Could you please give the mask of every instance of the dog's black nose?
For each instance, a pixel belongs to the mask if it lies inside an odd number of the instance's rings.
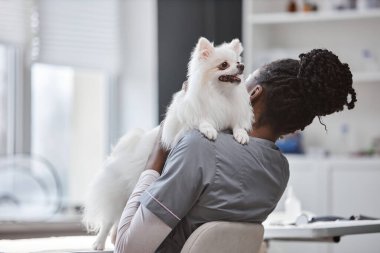
[[[238,64],[237,67],[242,73],[244,69],[244,65],[242,64]]]

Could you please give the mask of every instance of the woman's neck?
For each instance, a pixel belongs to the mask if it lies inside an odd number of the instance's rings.
[[[274,133],[274,132],[270,127],[266,126],[256,127],[254,125],[248,134],[253,137],[269,140],[273,142],[274,142],[281,136],[278,134]]]

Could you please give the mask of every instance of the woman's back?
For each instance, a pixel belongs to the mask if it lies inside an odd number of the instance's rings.
[[[251,137],[248,145],[242,145],[236,142],[231,134],[225,133],[220,133],[214,142],[205,139],[199,131],[191,131],[182,139],[169,155],[163,174],[147,191],[142,197],[141,203],[172,228],[172,232],[160,246],[157,252],[179,252],[186,240],[194,230],[204,223],[217,220],[232,221],[240,221],[260,223],[265,220],[267,216],[275,207],[286,187],[289,175],[288,164],[286,159],[272,141]]]

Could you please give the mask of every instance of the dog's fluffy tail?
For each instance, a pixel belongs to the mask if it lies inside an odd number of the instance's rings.
[[[142,135],[144,134],[144,130],[140,129],[134,129],[129,132],[123,136],[121,138],[113,149],[110,156],[113,157],[118,155],[122,152],[124,153],[132,151],[136,145],[140,140]]]
[[[113,222],[118,219],[125,203],[120,197],[128,198],[128,189],[123,189],[127,186],[123,185],[129,180],[124,179],[128,166],[129,157],[133,155],[134,149],[138,144],[145,131],[138,129],[129,132],[121,138],[113,149],[112,152],[106,161],[103,169],[97,172],[88,189],[85,200],[84,207],[83,219],[82,221],[88,232],[98,232],[104,221]],[[113,208],[106,208],[109,206],[113,206]]]

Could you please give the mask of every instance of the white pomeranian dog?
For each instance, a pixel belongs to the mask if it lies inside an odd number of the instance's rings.
[[[188,68],[188,83],[183,89],[175,94],[166,114],[163,124],[161,143],[164,148],[169,149],[175,145],[186,132],[191,129],[197,129],[211,140],[216,140],[218,131],[226,129],[232,129],[234,138],[243,145],[249,141],[248,131],[252,127],[253,115],[249,95],[242,81],[244,65],[240,63],[243,48],[238,38],[216,47],[205,38],[200,38],[192,53]],[[89,231],[99,232],[92,248],[99,250],[103,250],[108,232],[112,229],[111,235],[114,242],[120,217],[128,199],[139,177],[145,166],[159,131],[159,126],[151,131],[133,130],[121,138],[106,161],[105,166],[95,177],[89,189],[86,200],[83,220]]]

